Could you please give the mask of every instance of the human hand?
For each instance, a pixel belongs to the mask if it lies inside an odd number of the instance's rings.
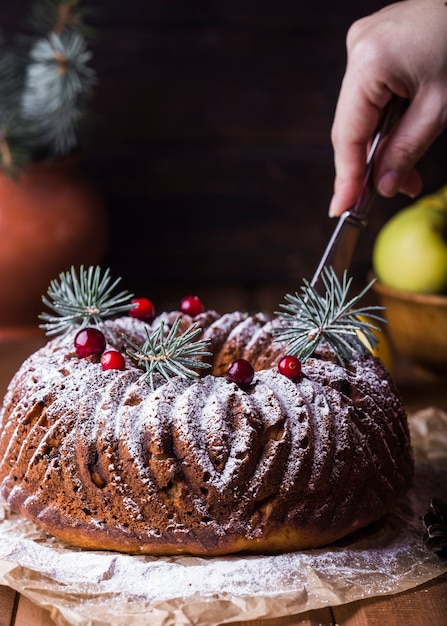
[[[388,101],[395,95],[409,99],[409,107],[393,130],[385,140],[376,160],[374,179],[376,188],[381,195],[389,197],[401,192],[413,197],[421,191],[422,181],[414,166],[447,124],[447,8],[445,0],[404,0],[383,9],[354,23],[349,30],[347,38],[348,61],[338,100],[332,131],[336,173],[333,196],[329,211],[330,216],[337,216],[352,206],[360,192],[365,171],[366,156],[381,114]]]

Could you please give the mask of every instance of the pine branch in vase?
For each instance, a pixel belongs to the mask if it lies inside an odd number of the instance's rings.
[[[87,20],[93,13],[93,9],[89,7],[81,0],[39,0],[32,5],[29,21],[35,32],[43,36],[47,35],[50,31],[60,34],[64,31],[71,30],[82,33],[85,38],[89,38],[93,33],[93,29],[87,25]]]
[[[50,159],[71,154],[80,144],[80,133],[87,117],[88,105],[92,97],[95,83],[95,72],[89,65],[91,54],[88,49],[86,35],[88,31],[83,24],[84,10],[81,0],[40,0],[34,4],[32,23],[37,34],[25,52],[18,46],[13,50],[0,45],[0,160],[1,166],[10,174],[15,175],[26,162],[46,158]]]

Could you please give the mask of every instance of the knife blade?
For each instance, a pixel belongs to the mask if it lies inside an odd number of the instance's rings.
[[[321,277],[324,268],[331,266],[340,280],[344,272],[348,270],[351,264],[361,232],[366,227],[369,210],[377,195],[374,188],[373,179],[373,167],[378,148],[384,138],[391,130],[403,113],[409,101],[394,96],[390,101],[385,109],[366,159],[366,167],[361,191],[356,202],[352,208],[344,212],[340,217],[318,265],[310,284],[319,292],[323,287]]]

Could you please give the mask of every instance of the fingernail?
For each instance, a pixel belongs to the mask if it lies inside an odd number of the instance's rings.
[[[336,200],[335,195],[333,195],[329,205],[329,209],[328,214],[330,218],[336,217],[337,213]]]
[[[378,190],[381,195],[387,197],[393,197],[397,193],[399,186],[401,182],[401,177],[397,172],[393,171],[387,171],[378,182]]]
[[[411,199],[414,199],[419,195],[411,191],[407,191],[406,189],[398,189],[398,192],[403,194],[404,195],[405,195]]]

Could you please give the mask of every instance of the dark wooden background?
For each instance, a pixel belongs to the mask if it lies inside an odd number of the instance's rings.
[[[94,124],[83,152],[90,175],[106,201],[111,225],[110,247],[105,261],[130,289],[158,300],[177,299],[189,292],[215,294],[207,305],[225,307],[224,290],[239,289],[255,294],[263,289],[297,290],[303,276],[310,278],[335,223],[326,216],[334,179],[330,127],[345,63],[345,34],[352,21],[386,4],[375,0],[315,0],[306,3],[293,0],[97,0],[89,4],[96,10],[91,20],[97,31],[91,47],[98,78],[94,108]],[[380,225],[408,200],[377,201],[352,271],[362,279],[370,267],[371,244]],[[447,141],[445,134],[426,155],[421,166],[427,192],[446,183]],[[0,0],[0,25],[5,31],[20,27],[27,15],[30,1]]]

